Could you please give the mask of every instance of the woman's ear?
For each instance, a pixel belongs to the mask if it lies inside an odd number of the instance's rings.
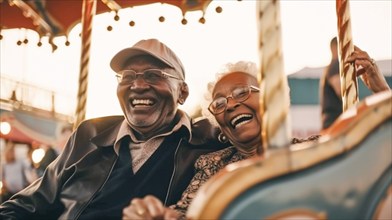
[[[189,90],[188,86],[184,81],[181,85],[180,89],[180,93],[178,101],[179,104],[184,104],[184,103],[189,95]]]

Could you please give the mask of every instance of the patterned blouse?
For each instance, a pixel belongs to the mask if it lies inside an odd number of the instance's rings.
[[[186,219],[185,216],[188,207],[196,195],[197,190],[214,175],[227,165],[236,162],[243,160],[249,157],[242,154],[233,146],[227,148],[201,156],[196,160],[195,165],[195,175],[186,189],[183,193],[181,199],[176,204],[169,207],[173,208],[180,212],[181,216],[180,219]],[[290,144],[296,144],[304,142],[313,141],[317,141],[321,135],[313,135],[304,139],[293,138]]]
[[[185,219],[185,214],[191,202],[195,196],[198,189],[214,175],[227,165],[232,163],[246,159],[248,156],[241,155],[234,146],[232,146],[227,148],[201,156],[196,160],[195,165],[195,175],[186,189],[183,193],[181,200],[178,201],[176,205],[170,206],[180,212],[182,216],[181,219]]]

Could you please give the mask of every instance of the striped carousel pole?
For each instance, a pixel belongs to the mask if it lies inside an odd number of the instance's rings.
[[[74,124],[74,129],[85,119],[86,111],[87,92],[88,78],[88,71],[90,55],[91,38],[93,18],[96,12],[96,0],[83,0],[82,18],[81,49],[81,54],[80,73],[79,78],[78,101],[76,111],[76,118]]]
[[[339,59],[341,88],[342,94],[343,112],[349,108],[359,102],[358,93],[358,85],[357,78],[355,72],[354,65],[346,62],[347,59],[351,54],[354,50],[353,39],[352,41],[351,24],[350,11],[349,0],[336,0],[336,5],[338,33]]]
[[[261,91],[260,96],[260,112],[262,119],[262,144],[263,148],[258,152],[265,152],[268,148],[283,147],[290,143],[291,137],[291,131],[289,110],[290,104],[287,77],[284,72],[283,61],[283,56],[281,38],[280,1],[275,0],[268,1],[257,1],[257,7],[259,19],[258,25],[259,33],[259,53],[261,58],[260,73],[258,77],[260,84]]]

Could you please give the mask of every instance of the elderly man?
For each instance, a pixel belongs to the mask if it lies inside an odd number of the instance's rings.
[[[205,120],[195,123],[183,112],[177,109],[178,105],[184,103],[189,93],[185,78],[184,68],[180,60],[169,47],[155,39],[141,40],[131,47],[118,52],[112,59],[110,64],[118,79],[117,94],[124,116],[111,116],[84,121],[71,135],[61,155],[51,164],[40,179],[0,206],[0,217],[5,218],[29,219],[121,219],[123,209],[133,198],[153,195],[166,205],[174,204],[178,200],[194,174],[193,163],[198,156],[223,147],[213,138],[214,130]]]

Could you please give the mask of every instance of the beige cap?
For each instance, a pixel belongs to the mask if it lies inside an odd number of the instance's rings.
[[[145,39],[147,40],[142,40],[133,45],[132,47],[124,49],[118,52],[112,59],[110,63],[111,68],[116,72],[121,71],[124,66],[125,62],[131,58],[140,55],[150,55],[158,59],[172,68],[177,72],[179,77],[184,80],[185,78],[185,73],[184,68],[181,61],[171,49],[161,42],[156,39]]]

